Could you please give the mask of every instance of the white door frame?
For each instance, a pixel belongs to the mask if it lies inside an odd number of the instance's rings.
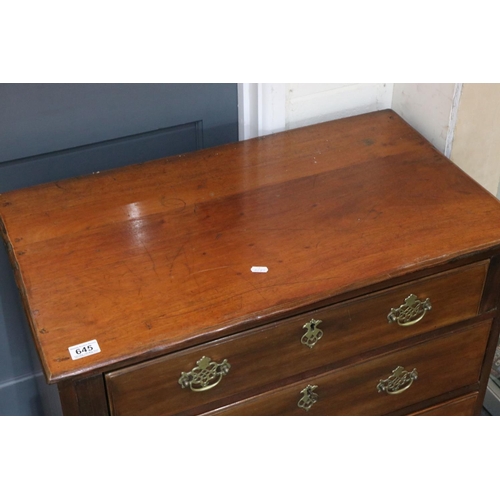
[[[286,130],[286,115],[285,96],[286,84],[282,83],[238,83],[238,107],[239,139],[243,140]]]

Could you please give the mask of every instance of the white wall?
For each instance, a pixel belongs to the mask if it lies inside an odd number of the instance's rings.
[[[496,83],[483,84],[479,83],[421,83],[417,84],[394,84],[392,108],[458,166],[491,193],[500,198],[500,84]]]
[[[454,120],[454,100],[460,90],[455,83],[395,83],[393,88],[392,107],[397,113],[418,131],[437,148],[440,152],[449,154],[449,145],[451,145]]]
[[[387,109],[391,107],[393,83],[287,83],[285,91],[285,117],[286,129],[290,129],[326,121],[383,109]]]
[[[391,108],[393,83],[347,83],[343,84],[333,83],[244,83],[238,84],[239,96],[239,127],[241,140],[321,122],[373,111]]]
[[[500,198],[500,84],[494,83],[483,84],[477,83],[467,83],[463,86],[454,135],[454,140],[450,159],[460,167],[490,192]]]

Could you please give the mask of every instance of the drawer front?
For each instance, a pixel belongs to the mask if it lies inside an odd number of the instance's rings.
[[[221,415],[384,415],[440,395],[478,382],[491,324],[490,320],[477,325],[401,350],[387,354],[355,366],[338,370],[316,377],[212,411],[206,414]],[[399,373],[399,380],[392,383],[390,379],[397,367],[402,367],[406,373]],[[396,392],[390,395],[391,390]]]
[[[112,413],[119,415],[164,415],[181,413],[245,391],[252,390],[303,372],[321,367],[475,316],[478,310],[488,264],[481,262],[349,301],[303,314],[250,331],[107,374],[106,381]],[[207,383],[213,388],[202,391],[194,391],[187,387],[183,389],[179,383],[182,373],[193,375],[202,371],[202,364],[218,363],[222,366],[213,367],[216,376]],[[405,301],[412,293],[421,303],[421,309],[408,326],[399,326],[397,316],[404,313]],[[392,311],[392,322],[387,318]],[[205,367],[204,375],[210,367]]]
[[[475,393],[440,404],[419,412],[412,414],[414,416],[473,416],[475,413],[475,409],[478,396],[477,391]]]

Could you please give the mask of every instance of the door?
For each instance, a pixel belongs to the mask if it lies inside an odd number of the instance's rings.
[[[237,84],[0,84],[0,193],[45,182],[62,179],[237,141],[238,135]],[[32,346],[29,329],[15,284],[5,248],[1,244],[0,251],[0,415],[38,415],[58,413],[56,389],[45,385],[37,357]]]

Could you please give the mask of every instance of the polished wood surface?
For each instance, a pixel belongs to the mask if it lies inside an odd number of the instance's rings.
[[[384,415],[453,390],[478,383],[487,341],[489,337],[491,322],[484,322],[441,337],[381,356],[369,361],[300,381],[294,384],[205,413],[215,415],[324,415]],[[377,386],[380,381],[388,378],[398,365],[409,371],[417,369],[418,377],[407,390],[395,395],[378,392]],[[307,411],[298,406],[302,390],[309,385],[316,386],[315,392],[318,396],[318,401]]]
[[[154,360],[111,372],[106,375],[108,394],[112,414],[123,415],[175,414],[247,391],[257,391],[266,385],[399,342],[473,317],[477,314],[486,275],[487,262],[482,262],[418,280],[336,305],[317,310],[221,340],[208,343]],[[180,389],[178,381],[182,372],[189,372],[204,355],[217,362],[227,359],[231,366],[230,371],[214,389],[200,393]],[[415,325],[405,328],[386,320],[391,307],[398,307],[410,293],[431,299],[432,309]],[[312,349],[302,344],[301,339],[306,331],[302,326],[313,318],[323,320],[319,325],[324,334]]]
[[[58,386],[63,413],[66,416],[104,416],[109,415],[109,410],[106,397],[104,379],[102,375],[97,375],[79,380],[62,381]]]
[[[387,286],[387,280],[404,277],[415,271],[432,273],[432,267],[497,249],[500,244],[500,212],[498,201],[442,156],[391,110],[316,125],[226,146],[0,195],[0,217],[19,283],[47,379],[52,382],[145,360],[286,317],[291,313],[342,300],[350,292]],[[93,339],[98,340],[102,353],[73,361],[68,354],[68,347]],[[251,266],[268,266],[268,274],[251,273]]]
[[[413,414],[413,416],[473,416],[475,413],[475,408],[478,398],[478,394],[476,391],[475,393],[459,398],[454,399],[448,402],[437,405]]]
[[[57,383],[65,415],[305,414],[296,401],[306,384],[318,385],[319,400],[307,415],[450,414],[478,413],[484,393],[500,326],[497,314],[500,285],[500,203],[428,143],[392,111],[383,111],[293,130],[261,138],[0,195],[0,225],[47,380]],[[210,391],[194,392],[178,384],[182,373],[189,372],[203,356],[232,365],[228,373]],[[420,321],[406,328],[387,321],[390,310],[402,305],[411,293],[433,305]],[[376,393],[376,385],[399,365],[418,369],[418,378],[408,390],[396,396]],[[306,322],[321,319],[322,338],[312,349],[301,343]],[[78,359],[70,359],[68,347],[96,339],[102,352]],[[252,266],[267,266],[267,273],[252,273]]]

